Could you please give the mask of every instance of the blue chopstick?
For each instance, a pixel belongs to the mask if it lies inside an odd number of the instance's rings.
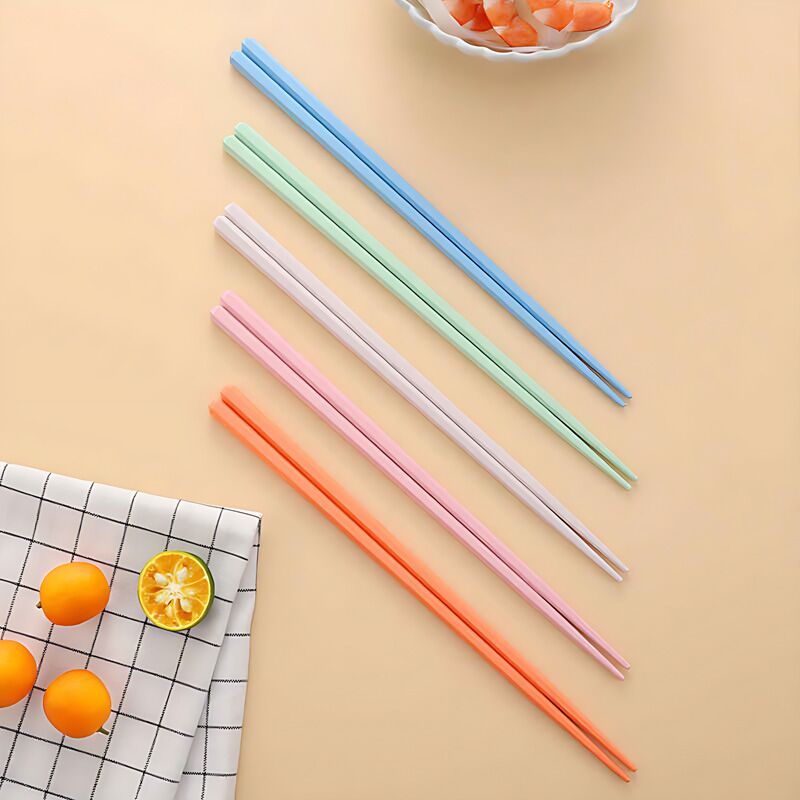
[[[330,152],[427,238],[469,276],[524,324],[533,333],[617,403],[624,406],[624,401],[606,385],[606,381],[628,398],[631,394],[550,315],[518,285],[448,221],[352,131],[279,64],[255,40],[245,39],[241,52],[232,54],[231,61],[235,68],[314,137]]]
[[[308,132],[328,151],[435,245],[440,251],[458,265],[464,258],[462,251],[434,225],[419,212],[338,139],[296,100],[276,82],[271,79],[256,63],[240,52],[234,52],[231,57],[232,65],[299,125]],[[568,361],[575,359],[574,354],[513,297],[481,270],[476,270],[470,276],[491,296],[518,318],[525,326]],[[577,359],[576,368],[620,406],[625,404],[621,397],[581,361]]]

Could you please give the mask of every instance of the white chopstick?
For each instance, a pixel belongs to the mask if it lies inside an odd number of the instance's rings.
[[[618,570],[627,571],[625,564],[593,533],[542,486],[527,470],[462,412],[440,391],[350,309],[327,287],[240,207],[232,203],[225,208],[225,215],[215,219],[215,230],[231,245],[378,374],[526,505],[617,581],[622,580]]]

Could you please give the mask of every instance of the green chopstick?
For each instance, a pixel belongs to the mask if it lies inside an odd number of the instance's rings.
[[[224,139],[225,150],[312,224],[331,241],[421,317],[544,423],[623,487],[631,487],[616,471],[635,481],[636,476],[616,455],[520,368],[357,222],[248,125],[240,124],[235,127],[236,135]]]

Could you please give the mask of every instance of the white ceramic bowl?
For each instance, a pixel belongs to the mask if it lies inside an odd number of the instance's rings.
[[[394,0],[398,5],[405,10],[416,25],[432,34],[439,42],[452,47],[467,55],[481,57],[491,61],[504,61],[521,62],[557,58],[581,48],[587,47],[599,37],[607,35],[617,28],[621,23],[637,6],[639,0],[615,0],[614,14],[611,23],[605,27],[585,34],[576,35],[572,40],[560,47],[551,49],[542,48],[527,52],[523,52],[495,50],[489,47],[468,42],[442,30],[416,5],[410,0]]]

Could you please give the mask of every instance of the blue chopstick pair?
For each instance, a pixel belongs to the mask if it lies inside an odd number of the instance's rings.
[[[253,39],[244,39],[241,52],[232,53],[231,62],[238,71],[313,137],[329,152],[421,233],[456,265],[540,339],[615,402],[623,407],[631,395],[617,379],[544,309],[509,276],[439,212],[373,150],[327,108]]]

